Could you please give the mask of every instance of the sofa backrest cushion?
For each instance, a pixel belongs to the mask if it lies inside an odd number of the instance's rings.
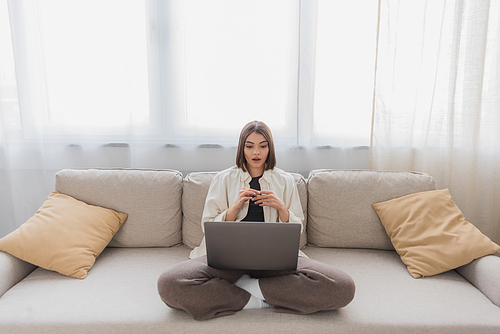
[[[308,244],[323,247],[356,248],[367,248],[387,250],[393,250],[394,248],[384,228],[372,206],[373,203],[380,202],[417,192],[436,189],[435,180],[427,174],[410,172],[360,171],[314,170],[310,172],[308,180]]]
[[[181,233],[182,213],[181,209],[182,187],[182,175],[179,171],[167,170],[102,169],[66,169],[56,173],[56,183],[55,187],[58,192],[69,195],[89,204],[100,206],[128,214],[128,218],[109,244],[110,247],[167,247],[181,243]]]
[[[199,246],[203,236],[201,225],[202,216],[206,197],[208,192],[211,181],[218,172],[194,172],[189,174],[184,178],[182,199],[183,221],[182,238],[184,244],[191,248]],[[306,228],[307,220],[307,190],[306,181],[303,176],[299,174],[291,173],[296,182],[305,219],[304,224],[304,230],[301,236],[300,247],[306,246],[307,240]]]

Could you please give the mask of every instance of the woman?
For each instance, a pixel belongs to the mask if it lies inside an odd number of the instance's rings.
[[[275,311],[300,314],[308,314],[323,310],[334,310],[345,306],[353,299],[355,287],[352,280],[346,273],[325,264],[308,258],[300,251],[297,269],[291,272],[266,271],[222,270],[209,267],[206,260],[205,239],[201,244],[190,253],[190,260],[175,265],[161,275],[158,281],[158,290],[163,301],[170,307],[186,310],[195,320],[203,320],[234,313],[242,309],[274,307]],[[304,218],[297,189],[293,177],[289,174],[275,167],[276,163],[273,138],[267,125],[259,121],[254,121],[245,125],[240,134],[236,162],[236,166],[218,173],[212,181],[206,199],[202,222],[209,221],[236,221],[297,222],[302,224]]]

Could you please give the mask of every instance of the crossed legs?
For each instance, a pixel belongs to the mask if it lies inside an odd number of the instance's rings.
[[[233,284],[243,275],[247,274],[255,278],[259,278],[259,285],[266,302],[275,308],[276,312],[303,314],[313,313],[318,311],[339,309],[349,304],[354,297],[355,285],[351,277],[342,271],[317,261],[299,256],[297,270],[290,272],[253,271],[237,270],[220,270],[208,266],[205,256],[176,264],[163,273],[158,280],[158,289],[161,299],[170,307],[184,310],[197,320],[204,320],[221,316],[233,314],[242,309],[250,299],[251,294]]]

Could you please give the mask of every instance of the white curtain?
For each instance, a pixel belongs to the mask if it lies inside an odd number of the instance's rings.
[[[439,188],[449,188],[453,198],[467,220],[474,224],[494,241],[500,244],[500,38],[500,1],[445,0],[433,1],[404,1],[382,0],[378,49],[372,146],[372,167],[376,169],[415,170],[429,173],[436,179]]]
[[[15,229],[34,213],[54,187],[54,173],[63,168],[106,167],[176,169],[185,175],[192,171],[217,171],[234,165],[237,137],[245,122],[260,119],[271,125],[277,146],[278,168],[307,175],[312,168],[370,168],[369,141],[372,106],[378,3],[372,0],[345,2],[321,0],[164,0],[0,0],[0,237]]]

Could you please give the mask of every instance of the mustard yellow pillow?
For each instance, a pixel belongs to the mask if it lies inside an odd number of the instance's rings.
[[[479,257],[500,252],[500,247],[483,234],[473,225],[465,220],[462,213],[453,201],[448,189],[416,193],[384,202],[372,204],[396,250],[407,267],[410,274],[415,278],[435,275],[464,265]]]
[[[0,239],[0,249],[20,259],[46,269],[56,271],[64,275],[82,279],[86,277],[88,272],[98,257],[127,218],[127,214],[116,212],[112,210],[96,206],[89,205],[70,196],[53,191],[36,213],[15,231]]]

